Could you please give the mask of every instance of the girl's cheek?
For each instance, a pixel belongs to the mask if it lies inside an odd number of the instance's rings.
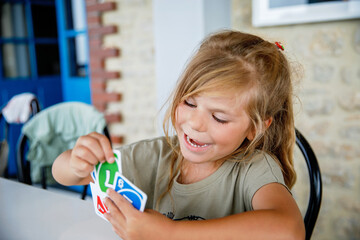
[[[179,105],[175,110],[175,123],[177,123],[179,114]]]
[[[185,109],[183,105],[181,104],[180,104],[176,107],[175,114],[175,120],[176,122],[180,120],[180,119],[185,113]]]

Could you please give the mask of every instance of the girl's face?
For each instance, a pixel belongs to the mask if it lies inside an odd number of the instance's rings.
[[[184,158],[188,163],[201,164],[207,164],[210,166],[216,166],[217,161],[230,154],[237,149],[246,138],[252,141],[252,132],[250,126],[250,119],[245,111],[245,100],[238,94],[234,94],[221,95],[201,94],[187,99],[179,104],[176,110],[176,117],[175,128],[178,135],[181,151]]]

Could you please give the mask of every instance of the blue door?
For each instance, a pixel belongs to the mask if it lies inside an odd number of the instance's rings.
[[[64,101],[79,101],[87,103],[91,103],[89,76],[89,60],[88,41],[86,15],[86,9],[85,0],[56,0],[56,5],[59,40],[60,54],[63,97]]]
[[[63,97],[62,84],[60,74],[60,63],[56,14],[55,1],[40,1],[24,0],[10,1],[2,0],[0,3],[1,17],[0,24],[0,107],[5,104],[15,95],[26,92],[30,92],[34,94],[38,97],[41,107],[44,108],[62,101]],[[16,174],[15,155],[15,148],[21,125],[11,124],[9,130],[9,143],[10,147],[9,166],[9,176]],[[1,140],[4,136],[3,131],[3,127],[0,128]]]
[[[33,1],[29,0],[17,1],[6,1],[2,0],[0,4],[1,13],[0,40],[0,105],[6,102],[14,95],[24,92],[31,92],[38,96],[43,108],[58,102],[62,101],[62,87],[60,73],[60,64],[57,25],[55,3],[54,1]]]
[[[88,68],[89,64],[85,4],[85,0],[0,0],[0,107],[2,107],[15,95],[26,92],[32,92],[39,99],[41,110],[57,103],[65,101],[78,101],[91,103]],[[10,147],[8,172],[10,176],[16,176],[15,151],[22,124],[11,124],[8,133],[8,139]],[[3,118],[0,124],[0,140],[4,138]]]

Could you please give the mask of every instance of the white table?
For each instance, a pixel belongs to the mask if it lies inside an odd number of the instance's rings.
[[[48,240],[59,239],[69,240],[74,239],[79,240],[84,239],[88,240],[95,239],[121,239],[113,232],[111,224],[105,221],[96,215],[94,211],[94,207],[91,201],[86,201],[57,193],[52,192],[24,184],[2,178],[0,178],[0,239],[5,240],[31,240],[29,239],[40,240],[44,239]]]

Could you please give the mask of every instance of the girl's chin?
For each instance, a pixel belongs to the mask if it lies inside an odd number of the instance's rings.
[[[185,161],[193,163],[198,164],[202,163],[207,162],[208,157],[207,156],[204,152],[198,153],[200,152],[196,152],[190,151],[185,147],[181,147],[181,151],[182,155],[183,156]],[[183,149],[184,148],[186,149]]]

